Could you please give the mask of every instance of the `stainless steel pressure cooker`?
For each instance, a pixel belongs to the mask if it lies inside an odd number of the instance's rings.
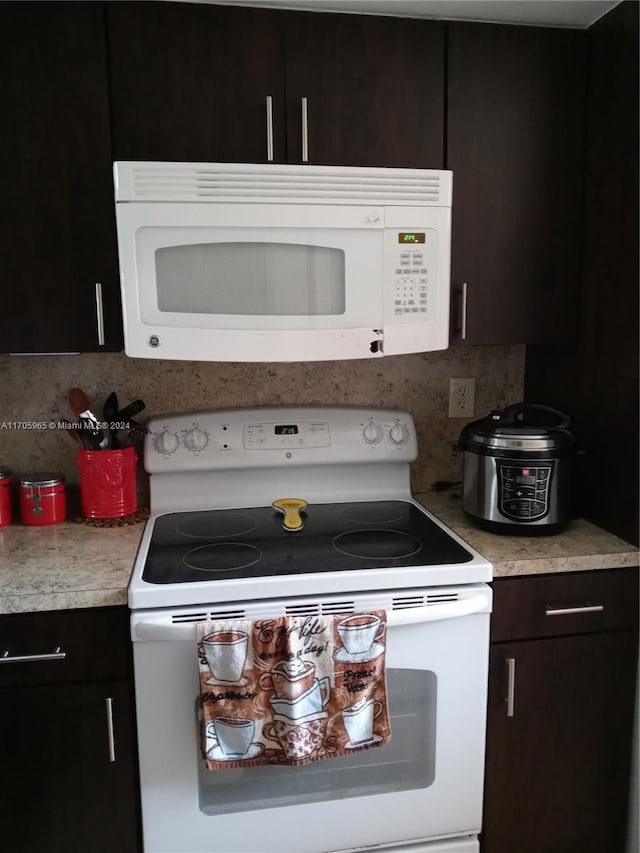
[[[570,421],[568,416],[550,407],[535,403],[520,403],[490,413],[482,419],[472,422],[462,430],[458,445],[464,452],[463,493],[463,508],[466,514],[482,528],[495,533],[529,535],[547,535],[560,532],[569,522],[572,472],[575,450],[575,440],[568,428]]]

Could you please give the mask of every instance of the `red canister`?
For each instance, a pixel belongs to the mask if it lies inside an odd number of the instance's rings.
[[[10,471],[0,464],[0,527],[5,526],[10,524],[12,519],[11,492],[11,480]]]
[[[132,446],[123,449],[115,450],[80,451],[76,460],[80,474],[81,510],[85,518],[115,518],[129,515],[137,511],[136,452]]]
[[[37,473],[23,475],[20,480],[20,512],[22,523],[26,525],[38,526],[54,524],[64,521],[66,517],[66,489],[64,476],[58,473]]]

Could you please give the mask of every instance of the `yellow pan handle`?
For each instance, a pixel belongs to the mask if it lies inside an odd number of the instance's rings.
[[[284,516],[283,523],[284,530],[292,531],[301,530],[303,526],[303,520],[300,513],[308,504],[305,500],[294,498],[283,498],[273,502],[272,506],[282,512]]]

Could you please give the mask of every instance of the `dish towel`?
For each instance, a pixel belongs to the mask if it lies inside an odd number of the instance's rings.
[[[386,617],[384,610],[345,615],[288,617],[254,620],[228,620],[197,624],[198,657],[202,712],[202,750],[207,769],[214,770],[269,764],[304,765],[317,760],[331,758],[386,744],[391,737],[385,675]]]

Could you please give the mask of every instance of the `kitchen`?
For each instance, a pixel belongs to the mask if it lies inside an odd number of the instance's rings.
[[[459,481],[461,461],[453,446],[464,421],[446,418],[450,377],[476,377],[476,416],[521,399],[542,399],[573,414],[577,433],[587,446],[597,478],[596,487],[585,493],[584,516],[624,540],[636,543],[637,487],[629,475],[637,448],[637,406],[632,395],[614,394],[627,386],[637,388],[637,330],[626,328],[634,320],[636,293],[623,287],[637,285],[637,275],[624,269],[624,258],[636,258],[633,248],[611,259],[611,246],[633,246],[636,235],[634,199],[629,200],[630,216],[622,217],[618,208],[634,185],[625,176],[637,166],[634,130],[630,127],[628,144],[618,129],[614,140],[595,139],[586,174],[597,174],[608,143],[615,147],[616,158],[607,157],[609,180],[588,182],[590,240],[586,248],[583,326],[576,344],[542,341],[519,329],[511,340],[503,328],[476,347],[456,341],[446,351],[364,361],[273,364],[168,362],[126,358],[116,339],[105,353],[82,342],[82,335],[93,334],[94,293],[86,306],[79,295],[74,307],[59,296],[61,274],[52,282],[54,294],[31,292],[14,264],[8,267],[20,284],[18,305],[15,291],[3,290],[2,316],[12,329],[0,325],[0,337],[8,341],[2,348],[11,352],[83,350],[83,355],[0,356],[3,418],[33,422],[70,414],[64,410],[69,387],[82,386],[99,404],[114,386],[123,400],[144,397],[149,414],[259,405],[353,405],[397,408],[413,413],[421,455],[412,467],[412,491],[428,492],[435,481]],[[67,436],[58,432],[2,432],[2,460],[18,472],[51,467],[64,473],[70,483],[77,482],[73,448]],[[46,229],[35,229],[39,239],[70,239],[54,228],[57,199],[43,197],[42,212],[53,219]],[[616,274],[616,301],[596,299],[604,268],[607,277]],[[48,243],[41,260],[30,258],[32,280],[43,279],[48,253],[56,248]],[[15,207],[33,228],[33,199],[21,192]],[[106,256],[104,278],[103,289],[116,285],[115,257]],[[167,148],[167,154],[149,152],[139,156],[187,160],[197,154],[191,151],[185,156]],[[608,448],[614,445],[628,462],[611,470]],[[611,134],[622,120],[611,103],[612,116],[603,125]],[[42,152],[51,128],[32,126],[30,132],[40,134]],[[237,159],[251,161],[261,156],[235,148]],[[56,305],[65,304],[65,320],[54,322]],[[113,328],[113,315],[105,302],[105,329]],[[456,274],[454,188],[454,285],[465,273]],[[11,602],[20,611],[20,588],[16,588]],[[63,599],[66,586],[63,576],[56,591]],[[114,587],[110,604],[123,604]],[[83,264],[101,249],[94,243]],[[116,151],[116,156],[137,158],[137,154]],[[25,183],[33,193],[39,191],[30,180]],[[81,593],[73,606],[83,606]],[[38,299],[43,299],[44,310],[38,311]],[[225,159],[223,152],[209,159]],[[62,191],[65,206],[72,204]],[[57,127],[56,113],[49,120]]]

